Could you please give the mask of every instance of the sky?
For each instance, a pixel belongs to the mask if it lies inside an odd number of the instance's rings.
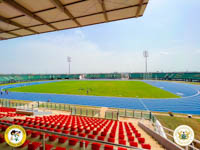
[[[150,0],[143,17],[136,18],[95,25],[73,29],[41,34],[8,40],[0,41],[0,66],[1,64],[0,74],[15,73],[68,73],[68,69],[67,56],[72,57],[71,68],[71,73],[99,73],[122,72],[145,72],[145,61],[143,55],[143,51],[146,50],[149,52],[148,63],[148,72],[155,72],[160,71],[167,72],[200,71],[200,11],[200,0]]]

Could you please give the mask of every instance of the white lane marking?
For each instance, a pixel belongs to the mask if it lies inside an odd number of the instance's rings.
[[[181,95],[181,96],[185,94],[181,93],[179,93],[179,92],[175,94],[180,95]]]

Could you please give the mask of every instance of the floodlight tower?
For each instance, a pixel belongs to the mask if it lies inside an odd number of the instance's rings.
[[[70,67],[71,59],[73,59],[69,56],[67,57],[67,61],[69,64],[69,75],[70,73]]]
[[[143,50],[143,55],[145,59],[145,79],[147,79],[147,59],[149,56],[149,54],[147,50],[145,50],[144,52]]]

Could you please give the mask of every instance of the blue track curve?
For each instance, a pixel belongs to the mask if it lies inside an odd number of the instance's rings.
[[[0,98],[14,99],[21,100],[44,101],[51,100],[51,102],[62,103],[72,104],[85,105],[96,106],[111,107],[120,108],[135,109],[157,111],[167,112],[170,111],[174,112],[181,113],[200,114],[200,94],[199,96],[200,86],[198,85],[193,85],[189,84],[181,83],[154,81],[143,81],[152,85],[165,90],[181,96],[183,98],[165,99],[147,99],[125,98],[110,97],[94,96],[80,96],[76,95],[54,94],[50,94],[32,93],[14,92],[10,92],[7,96],[6,94],[0,95]],[[15,87],[32,85],[53,82],[58,82],[56,81],[42,81],[40,82],[36,82],[16,84],[1,86],[0,88],[11,88]]]

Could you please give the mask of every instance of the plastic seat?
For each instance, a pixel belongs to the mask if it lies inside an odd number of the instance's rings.
[[[151,149],[151,145],[149,144],[141,144],[142,148],[147,149],[151,150],[149,149]]]
[[[26,140],[23,145],[20,146],[20,148],[23,148],[29,144],[31,142],[28,140]]]
[[[51,150],[53,146],[54,148],[54,146],[49,144],[45,144],[45,150]],[[40,147],[40,150],[43,150],[43,147]]]
[[[32,138],[36,138],[36,137],[40,136],[41,132],[32,132],[31,135]]]
[[[63,137],[59,137],[59,143],[65,143],[68,138],[68,137],[61,136]]]
[[[43,139],[43,134],[40,134],[40,139]],[[45,140],[48,136],[49,138],[49,134],[45,134]]]
[[[115,141],[115,139],[113,138],[108,138],[108,142],[110,142],[114,143]]]
[[[101,144],[99,143],[92,143],[92,150],[99,150],[101,146]]]
[[[59,132],[59,133],[63,130],[59,129],[55,129],[55,132]]]
[[[95,138],[95,135],[91,134],[90,135],[89,133],[88,138],[93,139]]]
[[[96,139],[104,141],[105,137],[103,136],[98,136],[98,138]]]
[[[49,136],[49,141],[54,141],[59,137],[56,135],[53,135]]]
[[[87,134],[89,134],[91,130],[90,129],[86,129],[85,132]]]
[[[118,146],[118,150],[127,150],[127,148],[119,147]]]
[[[78,132],[82,132],[84,130],[80,128],[79,127]]]
[[[86,149],[89,143],[89,141],[84,141],[85,143],[85,147]],[[84,140],[80,141],[80,147],[83,147],[83,141]]]
[[[29,142],[28,146],[28,150],[35,150],[39,148],[41,144],[40,142],[34,142],[30,144]]]
[[[137,138],[142,136],[141,135],[140,133],[139,133],[135,133],[135,134]]]
[[[119,134],[124,134],[124,131],[123,130],[119,130]]]
[[[104,145],[104,150],[113,150],[113,146],[111,145]]]
[[[62,147],[56,147],[55,150],[66,150],[66,148]]]
[[[115,133],[110,133],[110,138],[115,138]]]
[[[71,138],[69,141],[69,145],[73,145],[72,146],[76,145],[76,143],[80,140]]]
[[[70,134],[73,135],[77,135],[78,133],[74,131],[71,131]]]
[[[140,137],[138,139],[139,143],[144,143],[145,141],[145,139]]]
[[[93,135],[97,135],[99,131],[95,130],[97,131],[93,131]]]
[[[131,141],[129,142],[130,146],[137,147],[138,147],[138,143],[136,142]]]
[[[67,134],[69,134],[69,131],[65,130],[63,130],[62,133]]]
[[[101,135],[102,136],[106,136],[108,134],[106,132],[102,132]]]
[[[119,142],[118,140],[119,144],[126,145],[126,141],[124,140],[120,140],[119,138]]]
[[[122,134],[120,134],[119,137],[119,139],[124,139],[124,135]]]
[[[0,138],[0,143],[4,143],[5,141],[4,137],[1,135]]]
[[[134,141],[135,137],[133,136],[128,136],[128,140],[130,141]]]
[[[84,137],[87,135],[84,133],[79,133],[79,136]]]
[[[128,131],[130,132],[127,132],[128,137],[129,136],[132,136],[132,132]]]

